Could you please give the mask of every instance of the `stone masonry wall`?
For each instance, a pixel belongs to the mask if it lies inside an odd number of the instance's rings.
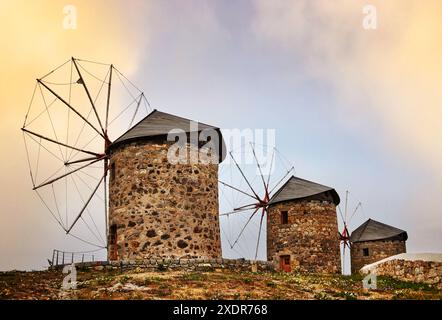
[[[370,270],[370,272],[374,272],[378,275],[390,276],[394,278],[406,281],[420,282],[430,284],[439,289],[442,289],[442,262],[426,261],[412,261],[395,259],[393,260],[386,261],[375,266],[375,270]],[[369,269],[364,272],[368,273]]]
[[[167,155],[169,144],[145,141],[125,144],[113,150],[110,157],[111,173],[109,193],[109,219],[110,235],[109,260],[128,260],[158,258],[221,258],[218,212],[218,164],[172,164],[168,162]],[[112,244],[112,237],[116,243]]]
[[[273,205],[269,208],[267,224],[267,252],[268,260],[273,261],[274,265],[279,267],[279,260],[281,255],[290,255],[291,269],[302,271],[320,273],[340,273],[341,268],[340,257],[340,252],[336,211],[336,207],[333,203],[314,200],[310,201],[296,201],[284,202]],[[288,224],[281,224],[281,211],[288,211]]]
[[[137,269],[148,271],[197,271],[206,272],[220,270],[229,270],[237,272],[270,272],[274,271],[274,267],[272,263],[265,261],[253,261],[242,259],[223,259],[219,258],[217,259],[152,259],[142,260],[120,261],[113,261],[109,262],[103,261],[79,263],[75,263],[75,267],[79,270],[86,270],[90,269],[101,270],[119,270],[123,271]],[[54,269],[63,269],[65,265],[57,265],[50,268]]]
[[[406,252],[406,246],[404,241],[370,241],[366,242],[357,242],[351,244],[351,269],[352,273],[356,273],[364,266],[381,260],[390,256]],[[369,256],[364,256],[363,251],[364,248],[368,249],[369,253]]]

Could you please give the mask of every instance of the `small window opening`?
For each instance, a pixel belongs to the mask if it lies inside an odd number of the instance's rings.
[[[363,248],[362,252],[363,250],[363,256],[369,256],[369,249],[367,248]]]
[[[288,224],[288,211],[282,211],[281,214],[281,224]]]

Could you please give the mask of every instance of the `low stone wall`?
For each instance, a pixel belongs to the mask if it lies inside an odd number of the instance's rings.
[[[415,261],[394,259],[370,266],[366,266],[359,271],[363,274],[367,274],[374,271],[378,275],[390,276],[397,279],[408,281],[418,282],[430,284],[439,289],[442,289],[442,262],[428,261],[417,260]]]
[[[182,259],[178,260],[172,259],[150,259],[146,260],[142,260],[111,262],[101,261],[95,262],[75,263],[77,270],[119,270],[123,271],[135,269],[142,269],[148,271],[214,271],[218,269],[230,270],[240,272],[245,271],[249,272],[268,271],[275,271],[274,265],[270,262],[264,261],[253,261],[241,259]],[[50,267],[53,269],[62,269],[64,265]]]

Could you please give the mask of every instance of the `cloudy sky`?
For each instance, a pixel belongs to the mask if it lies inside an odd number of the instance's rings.
[[[0,98],[1,166],[0,269],[30,269],[43,267],[54,248],[76,249],[79,245],[67,239],[32,191],[20,128],[37,78],[73,56],[93,60],[113,63],[146,93],[153,107],[225,128],[275,128],[277,146],[294,164],[298,176],[335,187],[342,199],[348,189],[354,206],[359,200],[364,204],[364,215],[409,231],[408,252],[442,252],[442,224],[440,202],[442,191],[442,5],[439,0],[356,1],[262,0],[246,1],[82,1],[8,0],[0,2],[0,11],[5,13],[0,23]],[[377,13],[377,30],[363,29],[363,7],[368,4],[374,5]],[[77,29],[63,29],[64,8],[69,3],[77,8]],[[362,214],[352,221],[351,229],[356,227],[365,220]]]

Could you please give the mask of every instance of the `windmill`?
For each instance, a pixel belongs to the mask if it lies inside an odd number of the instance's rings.
[[[248,258],[254,260],[258,259],[261,240],[264,231],[263,222],[268,212],[269,203],[274,193],[294,172],[294,166],[276,147],[250,142],[245,142],[240,146],[230,151],[226,159],[220,168],[219,184],[221,201],[220,220],[223,242],[229,246],[224,247],[224,252],[235,257]]]
[[[46,208],[66,234],[84,243],[102,250],[107,248],[108,227],[107,222],[108,190],[107,180],[109,169],[109,147],[114,139],[148,113],[151,107],[143,92],[139,89],[113,65],[93,61],[71,58],[36,81],[32,97],[21,129],[27,154],[27,159],[33,189]],[[102,217],[97,217],[98,212],[102,212]]]
[[[354,217],[358,210],[361,210],[363,214],[362,202],[359,201],[348,218],[348,210],[349,192],[347,189],[346,194],[344,208],[344,213],[338,205],[338,210],[341,218],[341,222],[343,226],[342,232],[339,232],[339,237],[342,254],[342,273],[345,274],[345,265],[346,249],[350,250],[351,248],[350,236],[351,234],[349,230],[349,224]]]

